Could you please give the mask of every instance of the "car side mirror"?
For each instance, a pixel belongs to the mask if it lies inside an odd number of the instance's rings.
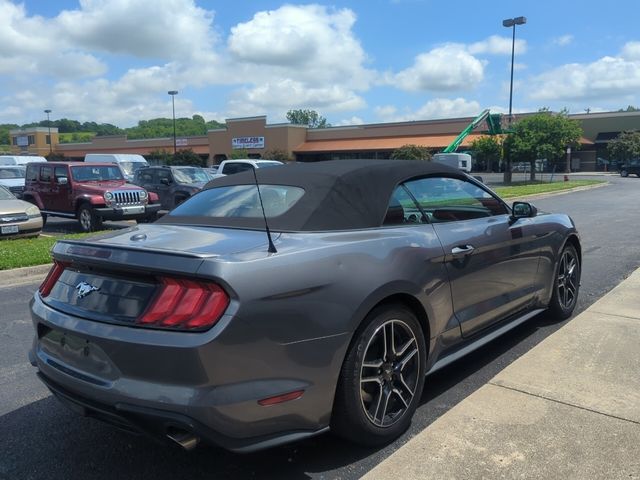
[[[511,219],[515,221],[516,220],[522,218],[528,218],[535,217],[538,213],[537,209],[533,204],[526,202],[521,202],[517,201],[513,203]]]
[[[59,177],[56,177],[56,182],[61,185],[65,185],[68,184],[68,178],[63,176]]]
[[[171,182],[168,178],[162,178],[160,181],[161,184],[169,186]]]

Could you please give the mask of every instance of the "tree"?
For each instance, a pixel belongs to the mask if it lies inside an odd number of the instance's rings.
[[[546,159],[549,164],[557,163],[564,159],[567,147],[578,147],[582,132],[579,121],[570,119],[567,112],[554,113],[544,110],[536,114],[524,118],[512,126],[512,132],[504,139],[504,146],[512,161],[528,162],[531,166],[531,180],[535,180],[535,160],[540,159]]]
[[[175,156],[170,156],[170,164],[175,165],[186,165],[203,167],[206,166],[206,161],[198,155],[191,149],[181,149],[176,152]]]
[[[495,166],[497,166],[501,160],[502,156],[502,146],[498,137],[494,136],[481,136],[473,141],[470,148],[473,150],[476,161],[485,165],[486,172],[491,172]]]
[[[613,140],[609,142],[608,147],[609,157],[618,161],[619,162],[624,162],[640,156],[640,131],[626,131],[621,133]]]
[[[268,150],[264,152],[263,158],[272,160],[276,160],[287,163],[291,161],[291,157],[287,151],[278,149],[274,149],[272,150]]]
[[[394,150],[391,155],[391,159],[423,160],[430,161],[432,156],[428,149],[422,146],[411,144],[405,144],[399,148]]]
[[[301,109],[289,110],[286,115],[287,120],[292,124],[301,125],[305,125],[311,128],[325,128],[331,126],[324,117],[318,114],[315,110]]]
[[[231,152],[230,157],[230,159],[244,159],[248,158],[249,152],[248,154],[248,150],[244,149],[235,149]]]
[[[625,109],[619,109],[618,112],[636,112],[640,111],[640,108],[631,105],[627,105],[629,106]]]

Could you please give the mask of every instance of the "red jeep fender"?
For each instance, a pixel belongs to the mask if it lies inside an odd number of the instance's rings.
[[[103,197],[104,196],[100,195],[83,194],[76,197],[74,201],[74,208],[76,209],[83,203],[88,203],[92,206],[97,207],[105,206],[105,202]]]

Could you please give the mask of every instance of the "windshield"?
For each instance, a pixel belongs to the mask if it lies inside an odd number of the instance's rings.
[[[0,167],[0,179],[12,179],[25,178],[26,174],[26,167]]]
[[[16,198],[11,192],[4,187],[0,185],[0,200],[15,200]]]
[[[174,168],[173,173],[176,180],[180,183],[190,183],[207,182],[210,178],[207,174],[203,168],[197,167],[182,167],[180,168]]]
[[[167,216],[212,217],[258,218],[262,217],[262,210],[255,185],[235,185],[208,189],[192,197],[171,211]],[[260,191],[265,212],[267,217],[276,217],[288,211],[304,195],[304,190],[298,187],[278,185],[260,185]]]
[[[119,162],[120,167],[127,176],[132,177],[137,170],[144,167],[149,165],[144,162],[131,162],[126,161],[122,162]]]
[[[108,166],[74,166],[71,168],[73,179],[78,182],[97,181],[101,181],[124,180],[121,170],[117,165],[112,165]]]

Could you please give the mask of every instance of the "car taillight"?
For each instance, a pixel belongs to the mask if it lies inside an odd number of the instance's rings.
[[[42,298],[49,295],[53,287],[61,275],[64,270],[69,264],[64,262],[54,261],[54,265],[50,270],[43,282],[40,286],[38,290]]]
[[[229,296],[216,284],[180,279],[175,279],[160,277],[160,290],[151,304],[137,321],[138,324],[163,328],[192,329],[203,329],[213,326],[219,319],[229,304]]]

